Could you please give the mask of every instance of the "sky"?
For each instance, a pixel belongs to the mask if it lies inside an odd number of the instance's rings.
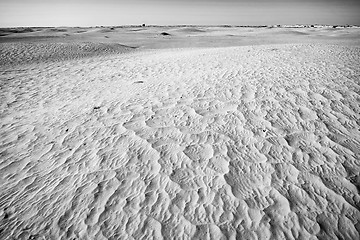
[[[137,25],[143,24],[152,25],[181,25],[185,24],[198,25],[264,25],[287,24],[301,24],[360,25],[360,0],[221,0],[104,0],[0,0],[0,27],[43,26],[102,26]]]

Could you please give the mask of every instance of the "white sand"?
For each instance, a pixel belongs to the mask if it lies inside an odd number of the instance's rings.
[[[317,44],[280,44],[272,45],[208,48],[146,50],[127,53],[76,58],[72,60],[46,61],[36,64],[22,59],[19,65],[4,65],[0,67],[0,115],[1,119],[0,152],[0,239],[141,239],[359,239],[360,225],[360,81],[360,47]],[[12,43],[2,43],[2,48],[7,49]]]

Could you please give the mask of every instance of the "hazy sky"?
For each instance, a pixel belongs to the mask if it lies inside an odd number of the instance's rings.
[[[221,0],[152,0],[82,0],[0,0],[0,27],[23,26],[85,26],[108,25],[124,25],[151,24],[164,25],[187,24],[217,25],[219,24],[242,25],[298,24],[353,24],[360,25],[360,0]]]

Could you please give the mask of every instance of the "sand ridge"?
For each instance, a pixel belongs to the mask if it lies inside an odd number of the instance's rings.
[[[67,60],[71,60],[83,58],[87,58],[102,55],[117,54],[129,52],[134,47],[125,46],[120,44],[110,43],[79,42],[51,42],[53,43],[45,42],[44,43],[38,42],[11,42],[0,44],[0,66],[12,66],[22,64],[30,64],[46,62],[58,62]]]
[[[194,49],[150,50],[119,55],[110,55],[12,67],[0,67],[1,95],[1,125],[0,202],[2,214],[0,238],[93,239],[358,239],[360,230],[360,186],[359,145],[360,141],[359,64],[360,48],[355,46],[303,44],[273,45]]]
[[[38,28],[16,29],[0,29],[0,43],[12,43],[16,42],[21,43],[65,43],[69,45],[84,43],[84,42],[96,44],[120,44],[131,47],[149,49],[180,48],[197,47],[195,48],[212,47],[243,46],[256,45],[279,44],[299,44],[303,43],[312,44],[319,44],[360,45],[360,34],[359,27],[344,27],[322,26],[314,27],[286,26],[282,27],[270,26],[259,27],[211,26],[153,26],[147,27],[131,26],[125,27],[97,27],[83,28],[79,27],[71,28]]]

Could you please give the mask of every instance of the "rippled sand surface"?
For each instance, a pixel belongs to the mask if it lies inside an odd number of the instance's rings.
[[[0,90],[0,239],[360,239],[360,46],[309,43],[274,44],[226,47],[134,50],[122,45],[91,43],[85,50],[80,45],[62,46],[58,51],[58,44],[33,45],[33,50],[22,43],[1,43]],[[42,58],[40,52],[49,57]]]

